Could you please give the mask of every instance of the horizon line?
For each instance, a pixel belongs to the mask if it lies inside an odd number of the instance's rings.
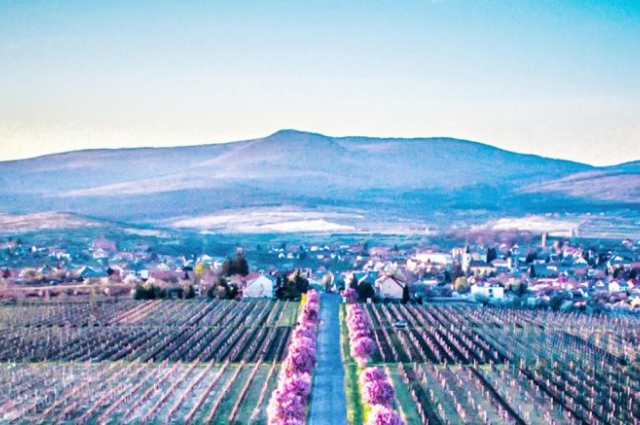
[[[513,153],[518,155],[531,156],[550,160],[568,162],[576,164],[584,165],[598,169],[603,169],[622,166],[636,162],[640,162],[640,158],[613,164],[597,165],[576,160],[547,156],[535,153],[523,152],[502,148],[490,143],[482,142],[465,138],[450,136],[381,136],[357,135],[349,135],[333,136],[315,131],[301,130],[290,128],[283,128],[262,137],[252,138],[245,138],[234,140],[211,142],[181,144],[162,146],[143,145],[139,146],[107,147],[92,147],[84,149],[66,150],[59,151],[33,156],[20,157],[7,159],[0,159],[0,164],[32,160],[62,155],[85,152],[118,151],[151,150],[191,148],[195,148],[216,145],[222,145],[246,142],[269,138],[281,133],[291,132],[317,136],[334,139],[357,138],[383,140],[407,140],[448,139],[482,145],[505,152]]]

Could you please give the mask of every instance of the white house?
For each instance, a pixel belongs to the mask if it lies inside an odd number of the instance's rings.
[[[427,263],[443,265],[449,265],[453,263],[453,259],[451,254],[447,253],[429,252],[422,252],[414,255],[416,260],[422,263]]]
[[[472,295],[478,295],[483,296],[489,298],[502,300],[504,297],[504,288],[500,286],[485,286],[473,285],[469,288]]]
[[[260,276],[248,280],[242,294],[243,298],[274,298],[275,292],[275,282],[271,276],[263,275],[258,275]]]
[[[608,288],[609,292],[615,293],[620,292],[624,292],[628,289],[628,285],[627,282],[623,281],[613,281],[608,284]]]
[[[375,286],[379,296],[383,298],[392,299],[402,299],[403,293],[404,288],[406,284],[397,278],[391,275],[385,275],[375,280]]]
[[[587,266],[588,264],[587,260],[586,260],[581,256],[576,256],[578,257],[574,257],[574,259],[573,264],[577,266]]]
[[[109,254],[103,249],[100,248],[96,250],[92,253],[93,259],[107,259],[109,256]]]
[[[510,270],[512,267],[512,262],[511,258],[507,258],[509,259],[494,259],[491,263],[499,272],[506,271]]]
[[[171,269],[168,265],[164,263],[157,264],[156,271],[163,272],[167,272],[171,270]]]

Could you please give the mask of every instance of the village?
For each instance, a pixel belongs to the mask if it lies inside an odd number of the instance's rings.
[[[628,239],[598,244],[543,235],[522,243],[477,243],[457,244],[449,249],[408,243],[390,246],[369,242],[318,244],[281,243],[262,247],[235,247],[225,256],[204,253],[187,255],[160,254],[146,243],[128,244],[126,249],[121,249],[118,242],[104,237],[94,239],[81,248],[66,249],[55,244],[40,246],[21,239],[8,237],[0,240],[0,281],[3,300],[74,298],[79,297],[187,298],[206,297],[224,299],[260,298],[296,299],[309,288],[330,292],[341,292],[349,287],[362,302],[444,303],[452,302],[559,310],[640,310],[640,242]]]

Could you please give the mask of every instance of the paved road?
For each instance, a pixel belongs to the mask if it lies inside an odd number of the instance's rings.
[[[318,356],[315,376],[312,389],[312,397],[309,421],[309,425],[342,425],[347,423],[346,412],[346,399],[344,385],[344,370],[341,357],[340,350],[339,306],[341,299],[339,295],[331,294],[322,294],[321,299],[320,324],[318,336]]]

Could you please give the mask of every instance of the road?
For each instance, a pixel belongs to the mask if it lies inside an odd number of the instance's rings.
[[[347,423],[346,410],[346,400],[344,384],[344,370],[340,350],[339,306],[341,299],[339,295],[331,294],[324,294],[321,296],[320,323],[318,338],[318,353],[316,371],[313,384],[309,418],[309,425],[325,425],[329,424],[340,425]]]

